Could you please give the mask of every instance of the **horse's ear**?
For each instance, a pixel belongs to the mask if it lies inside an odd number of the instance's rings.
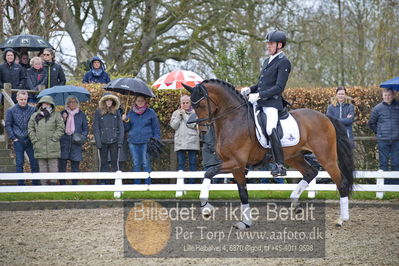
[[[191,87],[183,83],[182,82],[183,87],[188,91],[191,93],[192,93],[193,89],[193,87]]]

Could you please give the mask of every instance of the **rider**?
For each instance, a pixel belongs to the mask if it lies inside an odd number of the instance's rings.
[[[278,111],[283,110],[283,101],[282,94],[285,88],[291,69],[291,63],[282,51],[286,43],[286,35],[283,31],[273,30],[266,34],[267,50],[270,57],[264,61],[258,83],[255,85],[250,87],[246,87],[241,90],[242,95],[245,96],[249,95],[248,100],[253,104],[256,102],[258,106],[262,107],[267,119],[266,131],[270,141],[274,160],[274,166],[271,172],[273,176],[286,176],[286,170],[283,164],[284,162],[284,156],[280,140],[278,136],[276,128],[278,121]]]

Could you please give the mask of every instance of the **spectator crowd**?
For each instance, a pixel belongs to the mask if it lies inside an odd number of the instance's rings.
[[[4,63],[0,65],[0,90],[9,82],[12,88],[19,91],[11,96],[16,104],[6,111],[5,127],[8,138],[12,141],[15,154],[16,172],[21,174],[24,170],[24,153],[28,155],[31,172],[66,172],[68,161],[72,172],[80,172],[80,163],[83,158],[82,146],[87,140],[89,128],[87,116],[80,108],[78,97],[71,96],[66,99],[64,109],[60,112],[56,111],[54,100],[51,96],[43,96],[39,101],[28,91],[37,91],[66,83],[65,73],[61,65],[55,62],[55,52],[51,49],[45,49],[30,59],[27,52],[19,54],[14,49],[6,48],[3,54]],[[159,118],[145,96],[136,96],[130,110],[125,114],[121,108],[120,98],[110,93],[106,93],[101,98],[94,116],[92,128],[100,162],[100,172],[114,172],[121,169],[121,162],[126,161],[127,153],[130,153],[133,172],[152,172],[152,159],[148,151],[148,145],[151,139],[161,139]],[[213,127],[209,126],[207,132],[201,134],[196,123],[187,123],[190,117],[194,115],[189,96],[183,94],[180,99],[179,108],[172,113],[169,126],[174,130],[174,150],[177,155],[178,170],[197,171],[199,150],[201,153],[204,170],[221,162],[215,152],[214,144],[215,140]],[[373,108],[368,124],[372,131],[376,134],[379,157],[379,169],[383,171],[399,171],[399,104],[392,89],[384,89],[381,102]],[[355,109],[352,101],[344,87],[338,87],[325,114],[336,117],[346,128],[348,137],[353,147],[355,146],[352,128],[355,118]],[[104,62],[95,55],[89,62],[89,69],[83,77],[82,83],[110,83],[110,77],[106,71]],[[399,179],[390,179],[385,182],[391,184],[399,184]],[[112,184],[111,180],[97,180],[101,184]],[[184,182],[192,184],[198,182],[193,177]],[[276,178],[274,182],[283,183],[284,178]],[[49,180],[47,184],[56,184],[58,180]],[[134,184],[140,184],[142,179],[135,179]],[[32,185],[41,185],[37,180],[33,180]],[[150,184],[151,180],[147,177],[144,184]],[[18,185],[25,185],[24,180],[19,180]],[[66,184],[66,180],[60,180],[59,184]],[[78,180],[72,180],[72,184],[78,184]],[[261,182],[271,182],[264,178]],[[4,101],[0,93],[0,100]]]

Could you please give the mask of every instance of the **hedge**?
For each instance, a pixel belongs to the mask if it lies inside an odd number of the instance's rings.
[[[355,107],[355,113],[354,134],[358,136],[369,136],[374,134],[368,129],[367,124],[372,108],[381,101],[381,89],[374,87],[367,88],[361,87],[347,87],[347,95],[352,96]],[[290,109],[308,108],[325,113],[331,98],[335,93],[335,88],[287,88],[284,92],[284,96],[291,104]],[[189,94],[185,91],[165,90],[154,90],[156,98],[150,100],[150,106],[157,112],[161,125],[161,134],[163,138],[168,139],[173,138],[173,131],[168,124],[172,113],[179,107],[179,99],[182,94]],[[87,103],[83,103],[81,107],[88,116],[90,126],[92,123],[92,119],[100,98],[106,92],[101,84],[86,84],[74,83],[74,85],[85,87],[91,92],[91,100]],[[127,96],[116,93],[121,99],[123,109],[126,102]],[[129,100],[129,106],[133,102],[133,96]]]
[[[347,95],[352,96],[355,108],[354,136],[370,136],[374,135],[371,130],[367,127],[367,122],[369,118],[372,108],[381,101],[381,89],[376,87],[347,87]],[[284,96],[291,104],[290,109],[308,108],[325,113],[331,98],[335,93],[335,88],[287,88],[284,92]],[[186,91],[164,90],[154,90],[156,97],[150,100],[150,106],[157,112],[161,126],[161,135],[163,139],[173,139],[174,132],[169,125],[169,121],[172,114],[179,106],[179,100],[181,95],[187,93]],[[86,113],[88,117],[90,130],[89,139],[93,139],[91,127],[93,121],[92,120],[100,98],[106,92],[101,84],[90,84],[72,83],[75,85],[84,87],[91,92],[91,97],[90,101],[81,105],[81,109]],[[375,142],[365,141],[361,143],[357,143],[357,156],[356,163],[358,169],[376,168],[376,160],[375,155],[376,153]],[[82,171],[91,171],[93,167],[90,144],[88,143],[84,145],[85,153],[84,160],[82,163]],[[167,152],[163,157],[168,157],[161,160],[156,168],[165,169],[170,169],[170,159]],[[120,97],[122,104],[122,108],[125,108],[127,96],[114,93]],[[129,97],[129,106],[133,101],[133,97]]]
[[[346,87],[347,91],[347,95],[352,97],[355,108],[354,136],[374,136],[374,133],[368,128],[367,124],[372,108],[382,100],[382,89],[375,87]],[[335,93],[335,88],[287,88],[284,92],[284,96],[291,104],[290,109],[308,108],[325,113],[331,98]],[[173,139],[174,131],[170,128],[169,123],[171,115],[179,106],[180,95],[189,93],[185,91],[163,90],[154,90],[156,97],[150,100],[150,106],[157,112],[161,126],[161,135],[163,139]],[[356,142],[355,153],[355,157],[356,169],[377,169],[377,151],[375,141],[364,140]],[[89,139],[93,140],[91,127],[93,123],[94,112],[102,95],[106,92],[103,88],[104,84],[83,84],[79,82],[69,82],[73,85],[84,87],[90,91],[91,95],[90,101],[81,104],[81,108],[87,115],[89,123]],[[174,164],[169,154],[174,154],[173,149],[173,145],[167,145],[166,152],[161,159],[156,161],[153,170],[173,170]],[[94,171],[93,150],[89,141],[84,146],[84,158],[81,164],[81,171]],[[114,93],[120,97],[124,109],[127,96]],[[132,168],[126,164],[123,170],[128,171]],[[4,117],[3,108],[0,108],[0,117]],[[129,106],[133,102],[133,96],[129,100]],[[60,111],[63,107],[57,107]],[[28,163],[24,166],[29,168]]]
[[[347,95],[353,98],[353,102],[355,106],[355,111],[354,136],[369,136],[374,134],[368,127],[367,124],[372,108],[382,100],[382,89],[375,87],[346,87],[347,91]],[[308,108],[325,113],[330,102],[331,97],[335,95],[335,88],[289,88],[285,90],[284,96],[287,100],[292,103],[291,109],[304,108]]]

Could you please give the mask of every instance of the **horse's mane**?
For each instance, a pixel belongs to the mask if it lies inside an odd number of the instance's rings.
[[[225,81],[217,79],[209,79],[203,81],[202,84],[211,83],[215,83],[223,87],[241,103],[246,103],[246,101],[239,91],[237,91],[233,85]]]

